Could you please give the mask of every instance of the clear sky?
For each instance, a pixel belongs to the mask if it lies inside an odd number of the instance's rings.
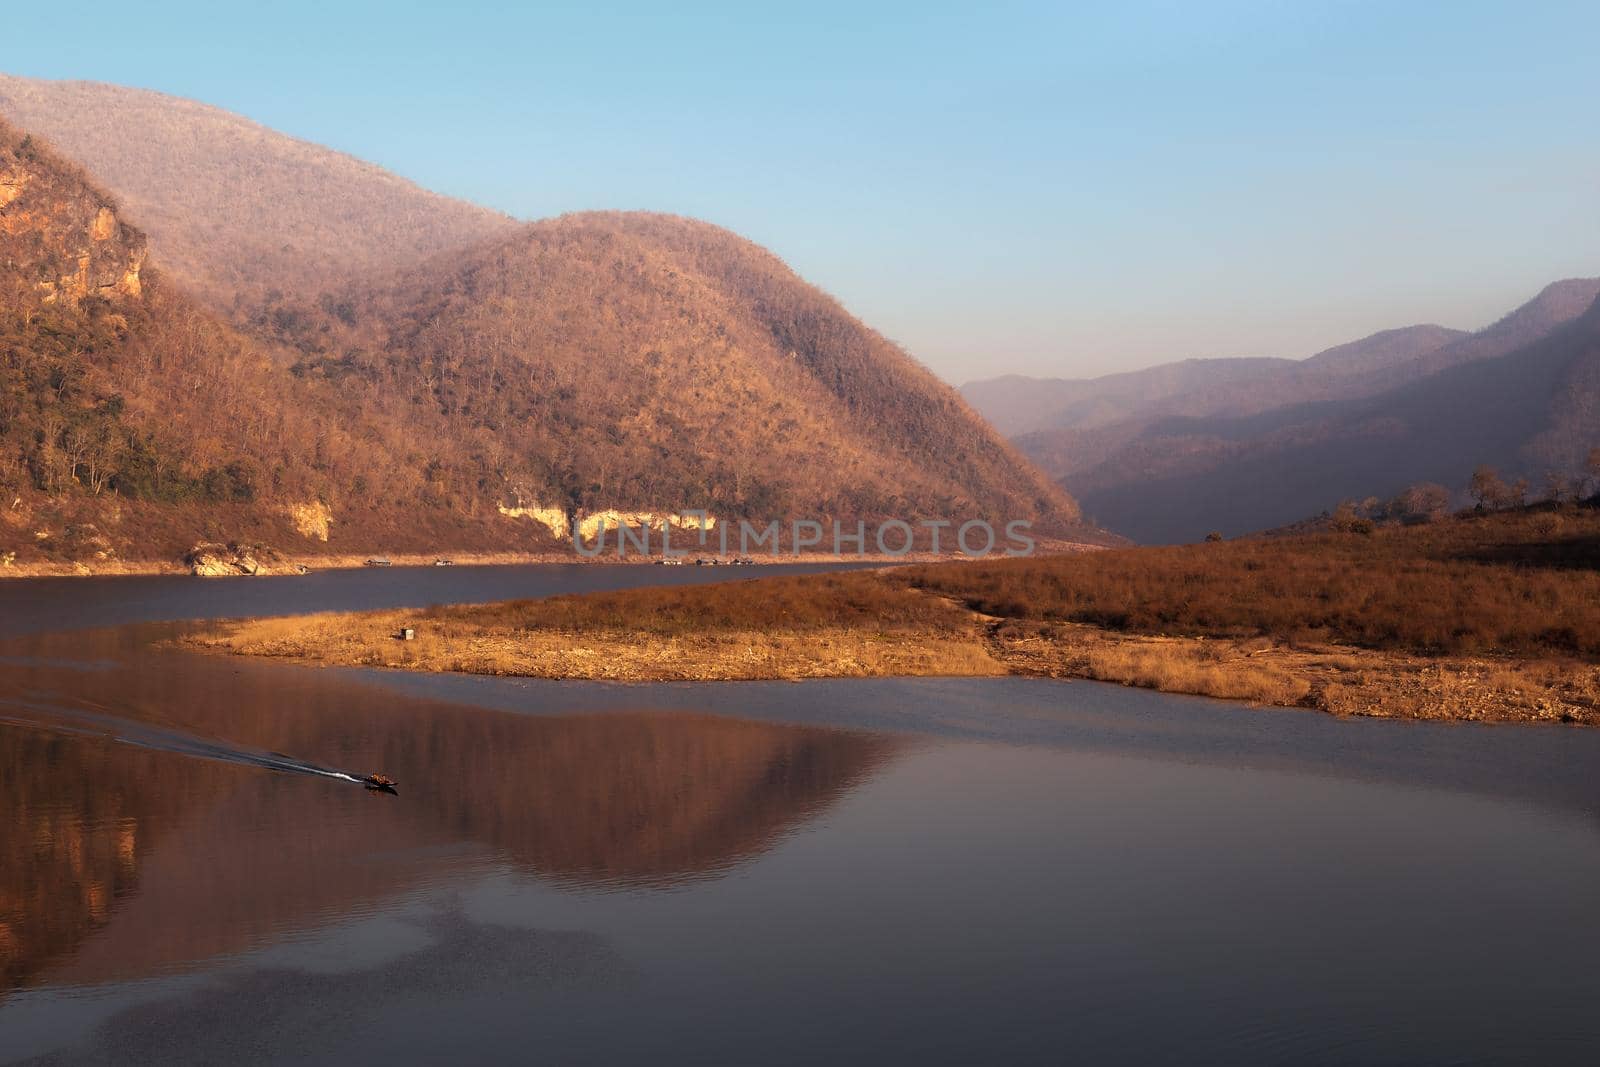
[[[0,68],[25,76],[87,78],[188,95],[388,166],[429,187],[531,218],[584,208],[649,208],[705,217],[759,240],[952,382],[1007,372],[1078,376],[1203,355],[1302,355],[1379,329],[1423,321],[1476,329],[1559,277],[1600,274],[1600,3],[1437,3],[759,4],[625,3],[542,6],[275,2],[268,5],[12,5],[0,27]]]

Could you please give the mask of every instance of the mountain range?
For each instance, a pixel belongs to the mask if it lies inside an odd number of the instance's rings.
[[[1429,323],[1384,331],[1307,358],[1192,360],[1088,380],[1000,377],[953,390],[766,250],[711,223],[655,213],[593,212],[529,222],[431,192],[381,168],[205,105],[138,89],[0,77],[0,505],[0,562],[172,559],[200,540],[256,541],[316,553],[554,548],[574,518],[624,513],[658,520],[701,507],[724,519],[1028,519],[1045,535],[1076,541],[1181,541],[1289,524],[1351,498],[1386,497],[1422,481],[1460,489],[1478,463],[1536,481],[1573,476],[1600,437],[1595,317],[1600,278],[1558,281],[1490,327],[1470,333]]]
[[[1013,438],[1025,453],[1073,493],[1093,520],[1143,543],[1195,541],[1213,531],[1231,535],[1293,523],[1350,499],[1387,498],[1414,484],[1432,482],[1460,491],[1477,465],[1488,464],[1542,487],[1551,476],[1570,480],[1582,471],[1588,450],[1600,444],[1600,345],[1596,332],[1600,278],[1557,281],[1489,327],[1470,333],[1428,324],[1385,331],[1299,361],[1276,359],[1192,360],[1088,380],[997,378],[967,384],[961,391],[974,406]]]
[[[0,511],[0,559],[168,558],[198,539],[249,539],[319,551],[525,548],[554,543],[572,516],[619,511],[660,517],[702,507],[722,518],[1030,519],[1047,536],[1106,540],[1080,520],[1075,502],[921,365],[757,245],[706,222],[646,213],[589,213],[527,223],[435,194],[354,158],[283,136],[217,109],[133,88],[0,77],[0,254],[7,266],[0,317],[0,484],[12,506]]]

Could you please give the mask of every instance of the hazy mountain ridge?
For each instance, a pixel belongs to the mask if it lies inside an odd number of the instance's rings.
[[[1377,332],[1359,340],[1323,350],[1300,362],[1298,366],[1308,370],[1330,372],[1342,378],[1366,377],[1373,374],[1415,366],[1428,357],[1455,342],[1470,336],[1467,332],[1431,324],[1424,324]]]
[[[1600,278],[1573,278],[1556,281],[1546,286],[1530,300],[1514,309],[1491,325],[1420,357],[1402,369],[1403,380],[1416,380],[1450,367],[1499,357],[1541,339],[1555,329],[1574,320],[1587,311],[1600,294]]]
[[[1426,355],[1470,335],[1428,324],[1383,331],[1318,353],[1304,360],[1258,357],[1186,360],[1092,379],[1039,379],[1016,376],[973,382],[962,386],[962,394],[1003,431],[1015,436],[1059,430],[1091,430],[1127,420],[1175,415],[1243,415],[1289,404],[1341,398],[1383,388],[1379,374],[1399,375]]]
[[[1581,470],[1588,449],[1600,444],[1600,296],[1600,283],[1558,283],[1562,300],[1548,301],[1549,290],[1499,323],[1448,348],[1495,355],[1466,359],[1372,396],[1284,407],[1244,417],[1170,418],[1155,421],[1105,459],[1065,477],[1089,513],[1112,528],[1149,541],[1193,540],[1213,528],[1229,535],[1283,524],[1335,505],[1340,499],[1388,496],[1411,484],[1432,481],[1460,490],[1474,466],[1487,462],[1542,488],[1545,475],[1570,476]],[[1568,321],[1551,323],[1571,307],[1570,296],[1590,291],[1588,308]],[[1047,444],[1038,435],[1023,441],[1025,449]]]
[[[1495,462],[1531,479],[1576,473],[1589,446],[1597,391],[1580,364],[1538,405],[1514,370],[1502,385],[1520,398],[1489,426],[1470,427],[1493,407],[1459,394],[1470,382],[1487,382],[1499,372],[1447,376],[1458,369],[1501,360],[1543,340],[1583,315],[1600,295],[1600,279],[1566,279],[1551,284],[1493,324],[1472,334],[1428,324],[1381,332],[1297,362],[1277,360],[1191,360],[1087,381],[998,379],[964,385],[962,392],[990,417],[1036,428],[1013,434],[1019,448],[1072,492],[1095,521],[1142,541],[1193,540],[1214,529],[1230,534],[1287,523],[1336,504],[1341,496],[1382,496],[1419,479],[1460,486],[1476,463]],[[1449,410],[1433,411],[1421,400],[1436,392],[1461,406],[1462,434],[1448,427]],[[1435,438],[1455,440],[1460,448],[1450,457],[1412,435],[1417,424],[1427,424]],[[1515,426],[1516,448],[1501,439],[1506,427]],[[1320,451],[1343,447],[1343,456]]]
[[[47,81],[0,74],[0,115],[49,140],[116,193],[129,220],[149,234],[156,262],[211,303],[228,308],[238,297],[252,303],[273,289],[307,298],[348,285],[361,273],[390,271],[509,229],[516,223],[500,213],[433,193],[381,168],[327,148],[290,137],[209,105],[145,90],[88,82]]]
[[[1194,359],[1090,379],[1045,379],[1014,375],[967,383],[960,390],[963,396],[1001,431],[1015,436],[1047,429],[1079,429],[1112,424],[1171,400],[1189,404],[1204,403],[1204,394],[1236,384],[1270,380],[1290,367],[1293,361],[1264,358]]]

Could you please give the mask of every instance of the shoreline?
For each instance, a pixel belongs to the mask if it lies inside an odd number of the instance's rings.
[[[634,629],[539,628],[462,624],[466,609],[323,614],[222,623],[180,640],[183,647],[206,652],[282,659],[301,664],[642,684],[678,681],[795,680],[823,678],[1029,676],[1109,682],[1167,692],[1348,716],[1443,721],[1600,725],[1600,710],[1588,695],[1600,684],[1600,667],[1576,662],[1455,656],[1429,657],[1333,644],[1300,646],[1269,641],[1157,636],[1116,632],[1081,624],[1024,624],[981,614],[942,598],[916,594],[939,602],[940,618],[923,628],[884,631],[870,626],[829,625],[800,631],[742,628],[673,633]],[[413,641],[395,637],[405,627],[417,631]]]
[[[284,555],[281,560],[255,573],[195,574],[189,565],[177,560],[103,560],[75,563],[12,563],[0,565],[0,579],[159,576],[241,579],[290,576],[327,570],[362,569],[370,558],[388,558],[393,569],[433,566],[436,559],[449,559],[452,566],[522,566],[556,564],[659,566],[659,557],[632,555],[619,559],[611,553],[585,557],[573,552],[546,551],[524,552],[490,551],[454,552],[443,551],[430,553],[345,553],[321,555]],[[898,564],[962,562],[971,558],[943,553],[914,552],[899,556],[882,555],[838,556],[831,553],[744,557],[750,561],[736,566],[757,570],[774,566],[830,564],[884,566]],[[1043,545],[1041,552],[1073,552],[1096,551],[1101,547],[1074,542]],[[695,555],[684,558],[678,566],[695,567]],[[736,567],[730,560],[720,558],[717,567]]]

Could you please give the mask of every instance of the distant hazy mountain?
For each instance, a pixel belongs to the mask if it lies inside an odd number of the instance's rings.
[[[1459,338],[1446,345],[1419,354],[1413,359],[1398,361],[1387,367],[1378,368],[1373,380],[1388,385],[1402,384],[1454,366],[1498,357],[1545,336],[1553,330],[1583,314],[1600,294],[1600,278],[1580,278],[1557,281],[1547,286],[1534,297],[1485,329]]]
[[[409,266],[426,257],[509,229],[515,223],[505,215],[427,191],[378,167],[324,147],[291,138],[215,107],[144,90],[87,82],[45,81],[0,74],[0,116],[49,141],[115,193],[128,220],[148,234],[156,262],[212,302],[227,302],[239,295],[250,301],[271,290],[308,297],[347,285],[360,274]]]
[[[1600,293],[1600,279],[1559,281],[1487,329],[1430,346],[1445,331],[1384,333],[1306,360],[1311,377],[1295,380],[1285,403],[1263,406],[1255,399],[1220,405],[1206,396],[1203,383],[1192,398],[1152,399],[1133,415],[1108,423],[1035,431],[1017,439],[1021,448],[1074,492],[1090,517],[1115,531],[1146,542],[1193,540],[1214,529],[1231,534],[1288,523],[1352,497],[1383,496],[1424,479],[1459,488],[1478,463],[1492,463],[1539,481],[1546,471],[1574,472],[1587,448],[1600,444],[1600,389],[1594,361],[1594,302]],[[1321,378],[1331,363],[1343,380]]]
[[[1426,355],[1469,335],[1432,324],[1385,331],[1328,350],[1302,361],[1271,358],[1194,359],[1090,379],[1048,379],[1008,376],[969,383],[960,390],[969,402],[1003,432],[1014,436],[1051,430],[1088,430],[1138,418],[1171,415],[1245,414],[1287,404],[1352,395],[1382,387],[1377,376],[1397,373]]]
[[[1226,403],[1229,388],[1276,380],[1295,365],[1293,361],[1267,358],[1195,359],[1091,379],[1055,379],[1010,375],[967,383],[959,390],[969,403],[1001,431],[1013,436],[1049,429],[1077,429],[1112,424],[1173,402],[1188,404]]]

